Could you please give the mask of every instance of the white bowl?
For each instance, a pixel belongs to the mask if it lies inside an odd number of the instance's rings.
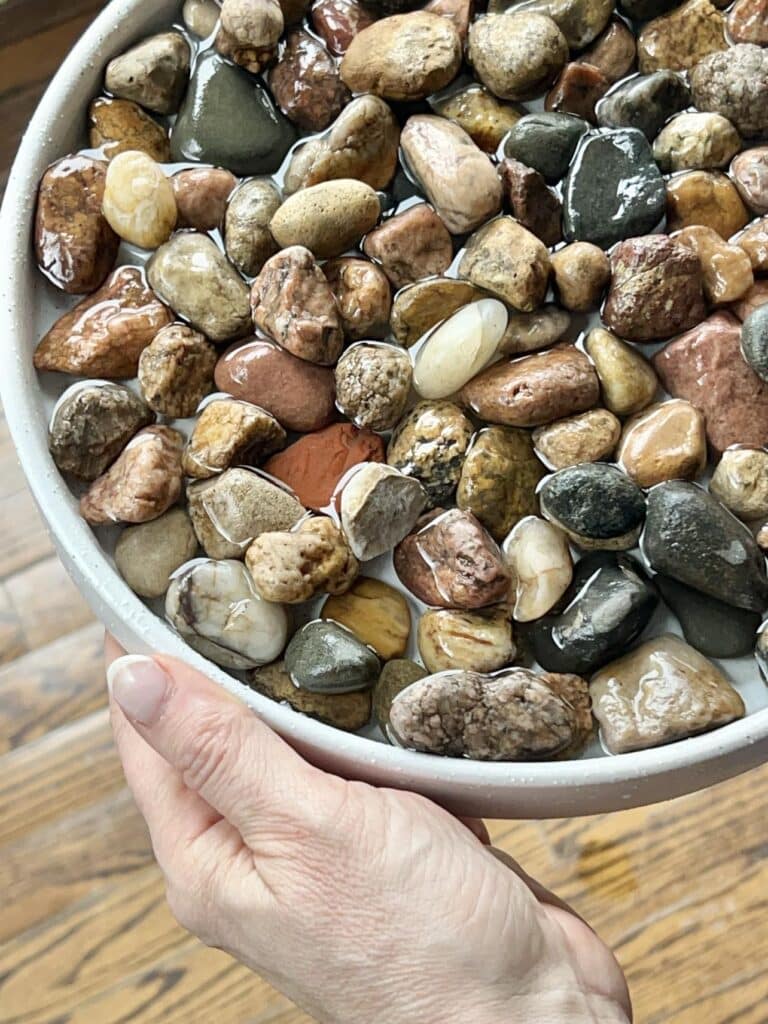
[[[0,311],[5,352],[0,390],[11,432],[31,489],[49,527],[62,560],[97,615],[130,652],[164,651],[192,663],[245,702],[312,762],[344,776],[376,784],[418,791],[464,815],[538,818],[599,813],[659,801],[709,786],[760,764],[768,753],[768,708],[721,729],[668,746],[614,757],[529,764],[472,762],[413,753],[330,728],[257,695],[195,653],[125,586],[91,531],[78,515],[76,502],[54,465],[47,448],[47,415],[31,356],[41,333],[63,307],[63,300],[35,268],[30,241],[38,180],[50,162],[84,144],[85,111],[91,98],[99,91],[105,62],[137,39],[165,25],[179,13],[179,0],[113,0],[72,51],[45,95],[23,140],[6,192],[0,220]]]

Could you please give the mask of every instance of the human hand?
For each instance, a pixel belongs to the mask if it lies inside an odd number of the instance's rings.
[[[169,658],[126,658],[113,640],[106,641],[113,727],[128,783],[148,824],[156,857],[166,877],[169,904],[179,922],[209,945],[225,950],[272,983],[323,1024],[624,1024],[632,1018],[627,988],[616,960],[591,929],[501,852],[489,850],[481,823],[463,823],[421,796],[345,781],[310,766],[246,707],[196,671]]]

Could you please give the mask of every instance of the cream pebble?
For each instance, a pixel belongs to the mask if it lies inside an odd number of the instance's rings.
[[[454,394],[489,364],[496,354],[507,327],[508,315],[504,304],[494,299],[484,299],[461,308],[442,324],[432,331],[422,343],[415,360],[414,386],[419,395],[426,399],[441,399]]]
[[[128,151],[117,156],[108,166],[103,203],[103,213],[113,230],[125,241],[145,249],[156,249],[169,239],[177,223],[178,214],[176,201],[172,185],[160,166],[145,153],[137,151]]]
[[[513,529],[503,544],[503,555],[513,581],[514,620],[518,622],[529,622],[540,618],[552,610],[570,585],[573,577],[573,564],[566,536],[557,526],[537,517],[532,516],[524,518]]]

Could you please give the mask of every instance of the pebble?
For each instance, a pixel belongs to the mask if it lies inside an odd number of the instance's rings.
[[[768,518],[768,452],[764,449],[732,448],[724,452],[712,476],[709,487],[710,492],[740,518],[748,521]]]
[[[581,118],[561,113],[544,112],[524,115],[504,140],[504,155],[516,159],[540,172],[549,184],[556,184],[565,176],[580,139],[589,128],[589,124]]]
[[[553,349],[511,361],[497,363],[468,383],[461,392],[461,401],[481,419],[491,423],[519,427],[539,426],[589,409],[597,403],[599,396],[599,385],[596,373],[587,357],[573,346],[563,345]]]
[[[429,676],[413,684],[392,701],[387,732],[391,739],[404,747],[433,754],[467,758],[480,761],[535,761],[547,758],[577,756],[593,731],[586,682],[575,676],[536,675],[523,667],[492,676],[466,671],[451,671]]]
[[[344,338],[341,319],[333,292],[323,272],[308,249],[297,244],[284,249],[268,259],[253,284],[251,294],[251,306],[254,324],[295,356],[317,365],[333,365],[343,350]]]
[[[737,302],[733,304],[731,308],[736,316],[742,321],[746,321],[748,317],[752,312],[768,302],[768,281],[762,279],[758,279],[750,290]]]
[[[662,575],[658,575],[653,579],[663,599],[680,623],[686,641],[701,654],[713,658],[740,657],[751,654],[755,647],[757,630],[761,622],[761,614],[735,608]]]
[[[464,461],[457,493],[457,504],[460,509],[471,512],[497,541],[502,541],[519,519],[538,513],[536,489],[546,471],[535,454],[530,432],[502,427],[488,427],[481,430],[475,437]]]
[[[295,711],[344,731],[355,732],[362,728],[369,722],[372,712],[372,698],[370,690],[341,694],[315,693],[297,688],[292,681],[283,660],[253,670],[248,683],[252,689],[276,702],[290,705]]]
[[[379,660],[371,649],[357,639],[352,632],[335,623],[316,620],[301,627],[291,640],[285,652],[285,667],[294,685],[301,689],[320,694],[341,694],[371,689],[379,677],[381,669]]]
[[[723,673],[694,649],[675,636],[668,635],[647,641],[634,651],[608,666],[592,679],[590,687],[593,701],[593,713],[599,721],[603,743],[610,753],[617,754],[659,746],[719,727],[742,717],[745,711],[742,699]]]
[[[177,162],[200,162],[228,168],[232,173],[243,176],[271,174],[278,170],[296,138],[295,128],[276,108],[266,88],[254,77],[215,53],[209,52],[202,55],[197,62],[186,97],[172,131],[171,146],[173,160]],[[237,118],[221,117],[221,110],[237,110]]]
[[[565,37],[569,47],[574,50],[580,50],[594,41],[606,27],[613,12],[614,6],[613,0],[527,0],[522,10],[548,15],[555,21]],[[498,0],[492,0],[489,10],[494,11],[499,4]]]
[[[702,290],[703,278],[700,259],[689,249],[680,243],[662,235],[648,235],[623,241],[611,253],[611,282],[602,317],[606,327],[625,339],[641,342],[659,340],[692,328],[704,318],[706,309]]]
[[[249,293],[247,286],[210,236],[194,232],[182,232],[176,234],[156,251],[147,268],[149,282],[157,293],[177,314],[215,343],[229,341],[246,336],[252,327]]]
[[[187,513],[182,509],[174,508],[153,521],[129,527],[122,531],[116,545],[114,557],[118,571],[131,590],[140,596],[149,600],[164,597],[171,583],[171,578],[178,569],[197,554],[198,542]]]
[[[644,22],[668,12],[672,8],[677,5],[677,0],[619,0],[619,10],[627,17],[634,20]]]
[[[639,486],[646,489],[667,480],[678,479],[696,479],[706,468],[707,447],[704,418],[696,408],[684,400],[673,399],[655,405],[629,420],[624,428],[617,454],[617,463]]]
[[[730,605],[752,611],[763,612],[768,605],[768,580],[764,558],[750,530],[730,513],[722,504],[697,485],[683,481],[670,481],[657,486],[648,494],[648,514],[642,544],[644,554],[653,569]]]
[[[663,128],[653,143],[653,155],[661,170],[666,173],[687,170],[724,169],[741,147],[741,139],[738,132],[731,122],[721,115],[713,113],[689,112],[677,115]]]
[[[554,525],[534,515],[530,515],[520,521],[505,540],[502,551],[512,579],[514,605],[513,617],[516,622],[526,623],[539,619],[551,611],[559,602],[572,582],[573,574],[573,564],[566,535]]]
[[[102,212],[107,166],[104,162],[77,155],[60,160],[51,165],[44,174],[39,187],[34,226],[35,254],[38,267],[50,282],[63,291],[78,295],[91,293],[102,285],[114,266],[119,248],[119,239]]]
[[[567,332],[572,319],[566,311],[553,304],[547,304],[536,311],[529,313],[510,313],[507,328],[499,347],[499,354],[522,354],[551,346]]]
[[[751,312],[744,320],[741,332],[741,350],[746,361],[761,381],[768,382],[768,305],[761,305]]]
[[[389,329],[388,323],[392,304],[391,288],[387,277],[378,266],[367,260],[348,257],[343,257],[326,262],[322,268],[334,295],[342,323],[345,338],[354,342],[362,338],[376,339],[385,337]]]
[[[220,27],[215,40],[215,46],[218,53],[256,75],[275,59],[279,40],[284,28],[285,20],[278,0],[223,0]]]
[[[309,14],[310,0],[280,0],[280,5],[286,25],[290,25],[302,22]]]
[[[418,646],[421,657],[428,671],[434,673],[450,670],[462,670],[486,673],[495,672],[512,663],[516,652],[511,624],[507,612],[502,609],[485,612],[472,612],[450,609],[430,610],[421,616],[418,626]]]
[[[736,187],[748,208],[754,213],[761,215],[768,214],[768,146],[762,146],[744,151],[735,157],[731,164],[730,172]]]
[[[376,431],[386,431],[394,428],[404,413],[410,394],[413,372],[412,364],[409,355],[397,346],[373,342],[362,342],[349,347],[339,361],[335,371],[337,402],[339,410],[357,426]]]
[[[145,249],[156,249],[169,239],[177,223],[178,213],[174,191],[170,180],[159,165],[143,152],[136,151],[121,153],[112,160],[107,169],[102,208],[105,219],[117,235],[129,243]]]
[[[539,618],[526,632],[537,661],[549,671],[572,672],[587,675],[619,656],[640,636],[650,620],[658,604],[657,595],[638,562],[630,556],[600,551],[586,555],[576,565],[572,583],[563,600],[565,606],[562,612]]]
[[[216,350],[203,335],[184,324],[176,323],[164,327],[141,353],[138,369],[138,379],[142,394],[149,407],[157,413],[172,418],[186,418],[194,415],[200,403],[213,389],[214,381],[213,376],[218,356]]]
[[[724,15],[708,0],[688,0],[684,4],[646,24],[639,33],[637,42],[640,71],[645,74],[662,69],[681,71],[689,70],[708,55],[727,49]]]
[[[462,45],[466,44],[470,22],[474,14],[474,0],[430,0],[423,9],[446,18],[451,21],[459,35]]]
[[[461,308],[431,332],[421,346],[416,357],[413,378],[414,388],[421,397],[427,399],[447,398],[457,392],[492,361],[507,327],[507,310],[497,299],[482,299]]]
[[[768,216],[754,222],[731,240],[732,244],[738,245],[748,256],[754,272],[768,272]]]
[[[621,432],[621,423],[614,414],[604,409],[594,409],[579,415],[562,419],[536,429],[533,433],[534,446],[538,456],[550,469],[557,470],[590,462],[597,462],[611,458],[616,448]]]
[[[621,19],[614,17],[603,32],[582,55],[579,59],[599,69],[611,84],[621,80],[635,69],[637,52],[634,34]]]
[[[304,246],[318,259],[336,257],[356,246],[364,235],[375,227],[380,215],[379,198],[370,186],[354,179],[338,179],[303,188],[286,199],[275,213],[270,223],[271,232],[280,247]]]
[[[768,133],[768,49],[749,44],[732,45],[726,52],[712,54],[699,62],[691,71],[690,82],[694,104],[699,110],[716,112],[729,119],[740,133],[747,138]]]
[[[79,376],[112,379],[135,377],[141,352],[153,339],[159,330],[171,322],[171,314],[147,285],[143,271],[135,267],[120,267],[112,273],[103,286],[57,320],[40,342],[34,354],[34,367],[41,371],[56,371]]]
[[[562,238],[562,211],[561,202],[556,192],[548,187],[542,175],[538,172],[513,159],[507,158],[498,165],[498,170],[501,177],[506,202],[517,221],[549,247],[557,244]]]
[[[391,550],[410,533],[427,504],[426,492],[418,481],[387,465],[372,462],[360,464],[343,484],[339,501],[340,520],[349,544],[356,557],[362,561],[371,560]]]
[[[342,79],[353,93],[371,93],[387,100],[406,101],[419,100],[447,86],[458,73],[462,58],[461,40],[455,27],[448,19],[427,11],[416,11],[384,18],[358,32],[351,41],[342,59],[340,71]]]
[[[312,28],[323,40],[331,53],[337,56],[343,56],[354,38],[359,32],[368,27],[376,20],[372,11],[356,0],[319,0],[312,5],[311,12]]]
[[[393,301],[390,320],[391,330],[396,341],[406,347],[410,347],[420,340],[429,330],[467,304],[482,297],[482,293],[468,282],[454,279],[437,277],[429,280],[419,282],[407,287],[396,294]]]
[[[658,379],[652,365],[634,348],[603,328],[597,327],[590,330],[585,343],[585,348],[593,363],[600,382],[603,400],[607,408],[618,416],[632,415],[646,408],[652,401],[658,389]]]
[[[496,171],[487,154],[483,153],[460,126],[444,118],[426,114],[409,117],[401,136],[402,152],[410,170],[450,232],[454,234],[462,234],[473,230],[498,213],[501,207],[502,189]]]
[[[149,426],[136,433],[109,469],[92,483],[80,501],[80,512],[83,518],[92,525],[104,525],[118,523],[142,523],[158,518],[176,502],[181,492],[182,482],[182,466],[181,461],[183,437],[176,431],[164,426]]]
[[[335,417],[335,384],[333,371],[296,358],[276,344],[266,340],[256,339],[228,349],[218,361],[215,372],[215,382],[218,389],[263,408],[274,416],[286,430],[302,433],[309,433],[327,427]]]
[[[587,312],[598,307],[610,279],[610,264],[608,258],[603,250],[590,242],[573,242],[552,254],[551,261],[554,277],[554,282],[560,302],[566,309],[576,312]]]
[[[358,574],[359,566],[340,529],[328,517],[314,517],[306,520],[293,530],[263,533],[251,544],[246,553],[246,564],[257,589],[265,600],[290,604],[300,604],[324,593],[341,594],[349,590]]]
[[[664,216],[666,191],[664,181],[654,161],[650,146],[644,135],[635,128],[621,128],[586,134],[579,143],[564,184],[563,195],[563,225],[565,238],[569,241],[588,241],[607,249],[617,242],[652,231]]]
[[[469,58],[480,81],[499,98],[509,100],[529,100],[541,95],[553,82],[566,63],[568,56],[568,43],[553,19],[543,14],[523,12],[507,12],[500,14],[490,14],[473,22],[469,32]]]
[[[507,594],[509,579],[500,551],[494,540],[472,513],[456,509],[447,510],[437,509],[419,519],[414,529],[394,550],[394,568],[401,582],[417,598],[429,606],[475,610],[501,602]]]
[[[171,179],[178,212],[178,226],[204,232],[218,230],[223,225],[229,199],[239,183],[237,178],[227,170],[220,168],[195,168],[178,172]]]
[[[339,482],[349,470],[363,462],[384,462],[384,442],[378,435],[369,430],[360,430],[350,423],[337,423],[316,432],[308,434],[293,443],[284,451],[270,459],[264,467],[265,471],[290,486],[305,507],[319,510],[328,507]]]
[[[544,482],[539,491],[540,506],[543,516],[566,532],[573,542],[585,549],[612,550],[626,550],[634,546],[640,534],[645,517],[646,502],[641,490],[620,470],[608,464],[598,462],[582,464],[558,471]]]
[[[288,617],[283,606],[263,601],[255,591],[249,576],[241,562],[228,560],[197,559],[177,572],[166,595],[166,615],[171,624],[191,647],[218,665],[229,669],[246,670],[271,662],[281,654],[288,637]]]
[[[62,395],[56,405],[50,422],[48,444],[54,461],[61,472],[69,473],[81,480],[92,481],[102,474],[139,430],[153,423],[155,419],[153,412],[145,402],[126,387],[106,382],[79,382],[70,386]]]
[[[545,98],[545,109],[549,111],[569,113],[594,123],[596,119],[596,106],[609,89],[610,83],[600,70],[590,64],[579,61],[567,63]]]
[[[258,406],[226,396],[217,396],[206,405],[199,414],[184,452],[183,464],[186,475],[199,479],[207,479],[237,463],[262,460],[285,445],[286,433],[274,417]]]
[[[220,6],[213,0],[185,0],[182,14],[185,27],[194,35],[202,39],[206,39],[210,37],[216,28],[220,17]]]
[[[92,148],[101,150],[108,161],[126,151],[142,151],[159,163],[170,162],[170,142],[166,130],[134,102],[103,97],[98,97],[89,106],[89,140]]]
[[[726,243],[718,232],[709,227],[694,225],[677,232],[674,237],[683,244],[698,254],[702,266],[704,293],[709,303],[715,305],[736,301],[744,295],[754,284],[754,275],[749,257],[744,250],[737,245]]]
[[[381,267],[395,288],[400,288],[423,278],[438,275],[447,270],[453,261],[453,243],[446,226],[436,212],[425,203],[415,205],[386,220],[367,235],[363,245],[363,252]]]
[[[284,186],[287,194],[333,179],[353,178],[363,182],[375,189],[385,189],[390,183],[397,167],[400,132],[399,123],[387,103],[374,95],[363,95],[356,98],[343,110],[325,137],[307,141],[295,151],[285,175]]]
[[[458,88],[429,98],[430,106],[435,113],[454,122],[466,132],[477,146],[486,153],[495,154],[508,131],[518,122],[525,112],[523,108],[516,104],[502,102],[482,85],[474,82],[470,84],[463,84]]]
[[[224,222],[224,231],[226,255],[241,273],[250,278],[257,276],[266,261],[277,252],[277,245],[268,226],[282,201],[276,186],[267,178],[255,178],[243,183],[232,196],[227,206]]]
[[[530,312],[541,306],[546,295],[551,267],[548,250],[539,239],[511,217],[502,216],[486,224],[470,237],[458,268],[459,275],[522,312]]]
[[[417,404],[397,425],[390,441],[387,453],[387,463],[420,482],[428,496],[428,508],[451,502],[458,484],[465,456],[474,432],[473,426],[457,405],[446,401],[425,401]]]
[[[403,657],[409,644],[411,629],[411,613],[407,601],[399,591],[378,579],[358,577],[351,589],[344,594],[330,597],[326,600],[321,613],[322,619],[336,622],[352,632],[360,642],[371,648],[382,661]]]
[[[314,132],[322,131],[334,120],[351,98],[349,91],[341,81],[335,60],[317,39],[301,28],[294,28],[288,32],[284,39],[282,53],[277,63],[269,72],[268,83],[279,108],[292,122],[305,131]]]
[[[765,47],[768,46],[768,0],[738,0],[727,13],[727,26],[729,35],[733,42],[740,44],[750,43]]]
[[[373,693],[373,704],[375,716],[382,730],[386,731],[389,721],[389,714],[392,703],[398,694],[402,692],[418,680],[423,678],[428,674],[423,667],[407,659],[393,659],[384,665],[379,679],[375,685]]]
[[[108,63],[105,74],[105,89],[117,98],[136,102],[146,109],[161,115],[170,115],[178,112],[189,78],[191,50],[181,33],[173,31],[151,36]]]
[[[768,385],[761,380],[743,358],[741,350],[741,325],[730,313],[718,312],[704,320],[690,331],[676,339],[655,355],[652,361],[663,386],[672,396],[685,399],[701,411],[705,418],[708,442],[714,454],[719,454],[736,443],[755,447],[768,446]]]
[[[751,218],[737,190],[730,179],[720,172],[699,170],[685,172],[670,179],[667,184],[667,231],[672,232],[691,226],[703,226],[711,228],[726,239],[742,229]]]
[[[250,469],[237,467],[226,470],[214,478],[191,483],[187,489],[188,510],[198,541],[209,557],[219,559],[241,559],[253,541],[262,534],[290,530],[305,516],[305,510],[288,490],[275,484],[263,475]]]
[[[670,118],[689,107],[691,102],[690,91],[682,78],[671,70],[661,70],[647,74],[634,76],[616,86],[600,103],[597,114],[598,123],[602,126],[613,127],[631,127],[640,130],[651,143]]]

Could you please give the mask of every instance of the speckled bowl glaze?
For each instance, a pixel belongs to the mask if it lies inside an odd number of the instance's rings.
[[[47,448],[48,411],[31,359],[38,339],[67,301],[46,283],[35,267],[31,244],[36,185],[49,162],[83,145],[86,104],[98,90],[105,62],[137,39],[168,24],[178,14],[179,0],[113,0],[70,54],[43,99],[22,143],[7,189],[0,222],[0,298],[4,351],[0,390],[10,428],[31,489],[47,521],[62,560],[99,617],[130,652],[164,651],[188,661],[242,700],[311,761],[341,775],[379,785],[417,791],[466,816],[544,818],[605,812],[667,799],[716,783],[758,765],[768,756],[768,709],[754,711],[745,718],[719,730],[664,747],[613,757],[531,764],[470,762],[413,753],[359,736],[346,734],[302,716],[251,691],[194,652],[123,584],[108,556],[78,514],[76,501],[53,464]],[[754,662],[750,662],[748,688],[762,688]],[[765,700],[746,701],[754,708]]]

